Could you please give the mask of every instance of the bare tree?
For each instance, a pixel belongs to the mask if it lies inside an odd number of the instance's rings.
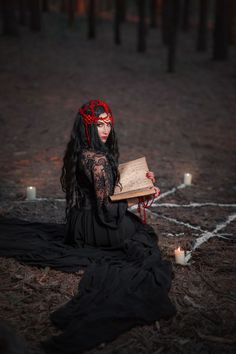
[[[106,0],[105,3],[105,7],[106,11],[111,11],[112,9],[113,0]]]
[[[181,27],[184,32],[185,32],[189,31],[190,25],[190,14],[191,4],[191,0],[184,0],[183,5],[183,10],[182,25]],[[205,0],[206,2],[209,0]]]
[[[16,0],[10,0],[12,1],[6,0],[2,0],[1,4],[2,24],[2,33],[5,35],[13,35],[13,36],[18,34],[18,29],[16,11]]]
[[[121,44],[121,40],[120,27],[122,19],[122,12],[120,0],[115,0],[115,4],[114,21],[114,39],[115,43],[119,45]]]
[[[149,0],[150,23],[150,27],[152,28],[156,28],[157,26],[157,0]]]
[[[41,9],[41,0],[31,0],[29,1],[30,17],[30,29],[33,31],[40,31],[41,29],[42,22]]]
[[[42,11],[44,12],[48,12],[49,10],[49,0],[42,0]]]
[[[146,19],[146,0],[137,0],[138,14],[139,19],[138,26],[138,37],[137,50],[140,52],[145,52],[146,50],[146,36],[147,32]]]
[[[234,0],[230,0],[230,4],[229,5],[230,9],[229,18],[229,44],[236,44],[236,1]]]
[[[127,0],[120,0],[121,14],[121,20],[122,22],[126,21],[127,5]]]
[[[67,0],[68,4],[68,23],[70,27],[73,27],[74,26],[75,18],[75,14],[76,0]]]
[[[67,0],[61,0],[60,7],[60,11],[63,13],[67,13]]]
[[[228,57],[229,31],[228,21],[229,17],[229,7],[228,9],[229,1],[227,0],[215,0],[215,19],[213,35],[213,59],[216,60],[226,60]]]
[[[125,21],[126,17],[126,0],[115,0],[114,22],[114,40],[117,45],[121,44],[121,23]]]
[[[199,3],[199,15],[198,26],[197,45],[197,50],[200,51],[205,51],[207,48],[207,33],[208,29],[207,27],[208,17],[209,5],[209,1],[207,0],[200,0]]]
[[[167,72],[174,72],[175,70],[176,57],[177,43],[177,36],[179,24],[180,12],[180,0],[166,0],[163,2],[162,15],[162,21],[163,41],[167,48]]]
[[[21,0],[17,1],[19,2],[19,23],[22,25],[27,25],[27,0]]]
[[[169,37],[170,18],[169,14],[170,12],[170,8],[171,2],[168,0],[166,0],[162,2],[161,13],[161,25],[162,37],[162,41],[164,45],[168,45]]]
[[[96,18],[95,13],[95,0],[88,0],[88,38],[91,39],[95,38],[96,33],[95,32],[95,22]]]

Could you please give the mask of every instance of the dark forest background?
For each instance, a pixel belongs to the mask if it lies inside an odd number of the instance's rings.
[[[176,69],[176,59],[178,44],[182,36],[194,31],[196,33],[194,46],[197,52],[206,52],[207,48],[211,47],[211,56],[213,60],[230,60],[230,46],[236,45],[236,2],[232,0],[10,0],[0,0],[2,34],[8,36],[21,36],[22,28],[27,26],[31,31],[40,32],[44,26],[43,19],[45,13],[53,12],[64,16],[64,20],[68,27],[76,31],[82,21],[86,21],[88,40],[95,39],[99,34],[99,21],[104,20],[110,20],[111,24],[110,29],[113,33],[114,43],[120,46],[125,39],[125,34],[121,27],[126,22],[134,22],[137,29],[134,49],[141,53],[148,51],[147,40],[149,31],[155,29],[161,32],[163,45],[166,49],[167,56],[166,63],[166,70],[173,73]]]

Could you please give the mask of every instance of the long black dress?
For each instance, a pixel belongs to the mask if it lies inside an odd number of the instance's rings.
[[[175,313],[175,309],[169,299],[168,294],[171,284],[172,272],[170,263],[161,259],[160,251],[157,245],[157,236],[149,225],[143,225],[139,219],[127,210],[127,202],[110,202],[109,197],[113,190],[114,180],[108,157],[104,154],[89,150],[83,150],[81,154],[77,171],[79,185],[82,191],[83,196],[80,208],[71,208],[67,226],[61,225],[23,222],[24,221],[2,219],[0,227],[1,234],[0,241],[0,256],[13,256],[19,260],[31,264],[42,266],[49,266],[65,271],[76,271],[86,266],[86,271],[79,285],[78,295],[51,315],[52,322],[62,330],[62,334],[51,338],[42,344],[46,353],[62,354],[78,353],[95,346],[102,342],[111,341],[118,335],[136,325],[149,324],[161,318],[171,318]],[[66,236],[63,244],[63,236],[64,232]]]

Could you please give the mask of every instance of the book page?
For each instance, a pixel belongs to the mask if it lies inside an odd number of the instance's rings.
[[[122,189],[118,186],[115,187],[114,195],[122,193],[130,192],[138,190],[147,188],[148,189],[152,189],[153,185],[152,181],[148,178],[147,179],[146,174],[149,170],[147,164],[146,159],[147,158],[143,157],[138,159],[125,163],[119,165],[120,178],[120,182],[122,186]]]

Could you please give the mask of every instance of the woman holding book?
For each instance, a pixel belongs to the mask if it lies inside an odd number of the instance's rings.
[[[93,100],[81,107],[78,113],[72,130],[71,137],[66,149],[62,171],[61,182],[63,190],[66,194],[67,208],[66,207],[67,227],[66,243],[81,246],[85,245],[111,247],[118,244],[130,235],[134,233],[135,225],[133,221],[133,215],[127,211],[127,200],[116,202],[111,202],[110,197],[114,192],[115,185],[119,184],[118,158],[119,154],[116,135],[114,129],[114,119],[111,110],[105,102],[97,100]],[[146,176],[155,182],[155,180],[153,172],[148,171]],[[155,192],[154,198],[158,196],[160,191],[154,186]]]
[[[157,245],[157,237],[151,227],[142,223],[140,219],[127,210],[128,204],[126,200],[111,202],[110,197],[114,191],[115,185],[119,183],[118,159],[119,155],[116,136],[114,128],[114,118],[108,105],[104,101],[94,100],[82,106],[77,114],[69,143],[65,153],[61,179],[62,187],[66,194],[67,206],[66,212],[67,220],[67,231],[65,242],[81,249],[94,248],[101,253],[98,258],[86,271],[79,287],[79,297],[74,299],[65,306],[54,313],[51,320],[64,329],[64,333],[60,336],[52,339],[46,345],[50,354],[52,350],[59,353],[62,344],[67,349],[72,337],[71,329],[73,326],[73,335],[74,347],[82,350],[87,349],[86,339],[90,339],[92,345],[111,340],[119,334],[135,325],[150,323],[163,317],[168,318],[176,312],[167,295],[171,281],[171,271],[169,263],[161,260],[160,250]],[[154,181],[154,174],[150,171],[147,176]],[[155,189],[155,196],[159,195],[159,188]]]
[[[62,225],[33,225],[21,225],[43,230],[44,241],[40,240],[39,250],[31,249],[30,257],[24,253],[22,243],[21,248],[20,260],[32,264],[43,266],[49,266],[66,271],[75,271],[87,268],[79,285],[79,293],[65,305],[54,312],[51,316],[53,323],[64,332],[60,335],[52,337],[42,344],[47,354],[65,354],[82,352],[103,342],[111,341],[121,333],[137,325],[150,324],[162,318],[171,318],[175,313],[175,309],[167,296],[171,285],[172,273],[170,262],[162,260],[157,243],[157,237],[152,228],[148,225],[143,224],[139,218],[127,210],[128,205],[127,200],[111,202],[110,197],[119,181],[118,160],[119,155],[116,135],[114,129],[114,118],[110,108],[105,102],[98,100],[92,100],[81,107],[76,117],[70,138],[64,156],[61,180],[62,187],[66,194],[66,234],[63,247],[62,240]],[[147,176],[154,181],[154,174],[150,171]],[[155,196],[159,195],[159,189],[155,188]],[[5,250],[6,244],[10,241],[5,240]]]

